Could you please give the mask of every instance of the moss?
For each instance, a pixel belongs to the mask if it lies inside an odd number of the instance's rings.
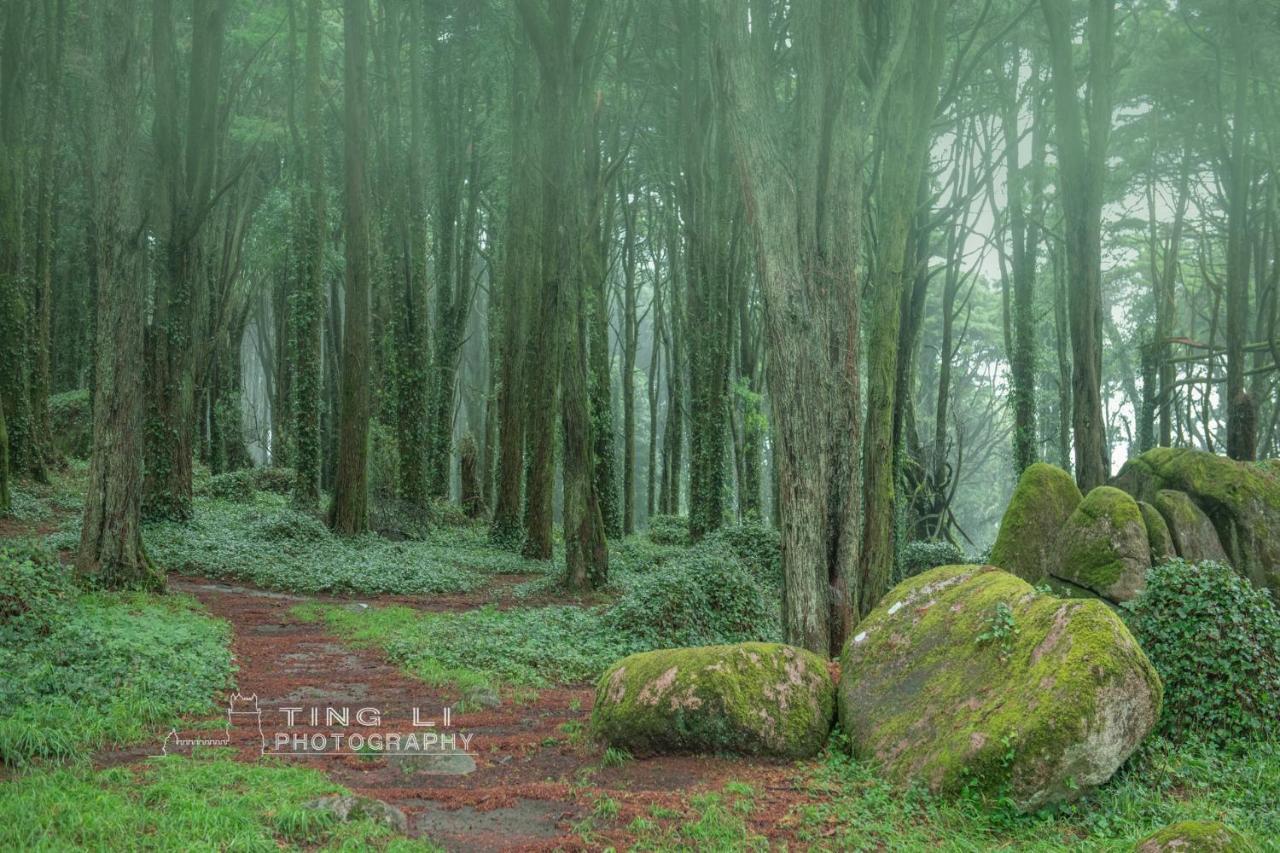
[[[1258,848],[1244,836],[1224,824],[1214,821],[1200,821],[1188,820],[1169,825],[1138,842],[1134,853],[1161,853],[1177,851],[1184,853],[1254,853]]]
[[[1046,574],[1058,532],[1083,498],[1072,477],[1063,470],[1047,463],[1035,463],[1027,468],[1020,477],[1001,522],[1000,530],[992,550],[992,563],[1031,582],[1036,582]]]
[[[1127,601],[1141,590],[1146,572],[1151,566],[1149,536],[1138,503],[1125,492],[1113,487],[1101,486],[1091,491],[1067,520],[1059,537],[1056,559],[1049,569],[1054,576],[1094,591],[1114,601]]]
[[[780,644],[747,643],[654,651],[632,655],[616,663],[599,679],[592,723],[594,735],[603,742],[640,754],[660,752],[738,752],[798,758],[814,755],[825,742],[834,713],[834,690],[824,660],[808,651]]]
[[[1109,777],[1158,719],[1162,692],[1158,676],[1120,619],[1099,601],[1068,600],[1037,594],[1025,581],[991,566],[962,565],[937,568],[899,585],[861,625],[844,650],[839,694],[840,718],[858,756],[876,762],[897,782],[920,781],[936,792],[954,792],[967,788],[1010,795],[1025,810],[1072,797]],[[977,642],[1001,602],[1011,609],[1016,632],[1004,645]]]
[[[1152,504],[1139,500],[1138,505],[1147,534],[1152,564],[1175,557],[1176,551],[1169,529],[1164,519],[1156,508]]]
[[[1127,462],[1114,480],[1117,485],[1136,496],[1149,500],[1162,488],[1185,492],[1210,519],[1235,569],[1258,585],[1267,586],[1280,595],[1280,466],[1273,462],[1240,462],[1210,453],[1186,448],[1155,448]]]

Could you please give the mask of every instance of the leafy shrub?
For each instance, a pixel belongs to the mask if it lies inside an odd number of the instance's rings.
[[[734,557],[697,549],[636,578],[605,617],[613,629],[651,647],[675,647],[776,639],[780,636],[780,609],[777,593],[764,585]]]
[[[1218,742],[1234,739],[1265,739],[1280,736],[1280,615],[1266,590],[1257,588],[1226,565],[1210,561],[1193,564],[1174,559],[1149,570],[1145,591],[1130,605],[1130,624],[1139,642],[1163,680],[1165,692],[1162,727],[1173,740],[1194,735]]]
[[[761,582],[770,585],[781,586],[783,579],[780,536],[778,531],[757,521],[750,521],[737,525],[724,527],[707,535],[697,547],[712,553],[727,553],[733,555]]]
[[[212,476],[208,479],[205,488],[207,494],[212,497],[230,501],[245,503],[252,501],[256,492],[252,470],[242,469]]]
[[[281,495],[290,495],[296,480],[296,473],[294,469],[288,467],[279,466],[252,469],[252,479],[254,487],[258,490]]]
[[[267,513],[255,526],[255,532],[258,537],[265,540],[284,540],[298,542],[319,542],[328,539],[330,535],[328,528],[318,519],[306,513],[289,508],[280,508]]]
[[[459,504],[443,499],[433,499],[430,504],[430,519],[432,524],[438,526],[462,527],[471,526],[477,522],[468,516]]]
[[[72,458],[88,458],[92,449],[92,424],[90,400],[88,389],[77,389],[49,396],[48,400],[52,442],[59,453]]]
[[[647,535],[652,543],[666,545],[686,545],[690,543],[688,519],[682,516],[668,515],[653,515],[649,521]]]
[[[76,591],[69,572],[60,562],[55,554],[32,543],[15,542],[0,545],[0,636],[12,641],[17,637],[30,633],[45,634],[64,612],[68,601]]]
[[[964,563],[968,561],[963,551],[953,543],[945,541],[918,540],[910,542],[903,546],[895,566],[894,582],[897,583],[921,573],[940,566]]]

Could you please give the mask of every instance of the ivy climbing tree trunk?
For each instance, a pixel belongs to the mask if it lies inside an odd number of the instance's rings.
[[[370,405],[369,382],[369,311],[370,277],[368,220],[366,208],[366,178],[368,115],[367,0],[343,0],[344,43],[344,220],[346,261],[336,480],[328,524],[339,534],[356,535],[368,528],[367,499],[368,495],[367,464]]]
[[[321,0],[307,0],[305,31],[303,99],[304,197],[298,223],[299,274],[289,311],[293,377],[291,384],[293,463],[296,476],[291,496],[295,505],[307,511],[319,506],[321,450],[320,417],[322,386],[322,333],[325,302],[323,278],[326,216],[321,78]]]

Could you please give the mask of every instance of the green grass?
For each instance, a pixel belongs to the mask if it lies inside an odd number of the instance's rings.
[[[455,684],[464,690],[479,685],[497,688],[500,684],[540,688],[557,683],[582,683],[596,678],[609,664],[637,648],[634,642],[611,631],[597,611],[568,606],[500,610],[491,607],[458,613],[422,612],[403,606],[375,607],[359,610],[334,605],[306,604],[293,608],[292,614],[308,621],[321,621],[337,634],[357,644],[378,647],[406,671],[432,685]]]
[[[739,851],[769,850],[769,846],[765,838],[751,830],[746,820],[754,808],[755,789],[744,783],[729,781],[721,792],[709,792],[692,795],[689,800],[689,814],[673,822],[669,811],[654,808],[648,817],[635,818],[627,828],[636,837],[631,849],[638,851],[703,851],[707,853],[735,853]]]
[[[800,840],[826,850],[931,850],[949,853],[998,849],[1026,851],[1130,851],[1136,841],[1167,824],[1186,819],[1219,820],[1252,837],[1265,850],[1280,850],[1280,744],[1255,745],[1233,751],[1198,745],[1178,747],[1155,738],[1114,779],[1076,804],[1032,815],[1017,815],[1006,803],[975,798],[941,799],[917,789],[903,791],[878,778],[869,764],[850,758],[839,744],[808,781],[809,801],[791,816]]]
[[[438,849],[425,842],[411,840],[367,819],[342,823],[326,813],[301,807],[309,800],[345,791],[314,770],[265,762],[250,765],[221,757],[221,750],[212,750],[198,757],[167,756],[135,765],[95,771],[83,766],[32,771],[0,784],[0,850],[128,849],[182,851],[312,849],[376,849],[399,851]]]
[[[167,571],[248,582],[266,588],[304,593],[364,594],[435,594],[465,592],[480,586],[494,573],[545,573],[553,568],[550,562],[527,560],[512,552],[489,545],[484,527],[442,527],[432,530],[425,540],[392,541],[374,534],[348,539],[332,536],[315,520],[291,510],[284,496],[258,491],[250,502],[243,503],[200,496],[195,502],[195,518],[188,523],[158,522],[145,525],[144,536],[150,557]],[[78,519],[73,519],[48,541],[52,547],[72,548],[78,540]]]
[[[23,618],[0,627],[0,762],[18,766],[37,758],[67,758],[101,746],[139,741],[184,715],[214,710],[214,695],[229,688],[232,665],[228,648],[229,630],[226,623],[209,617],[194,599],[179,595],[157,596],[138,593],[78,593],[50,605],[56,609],[38,621]]]

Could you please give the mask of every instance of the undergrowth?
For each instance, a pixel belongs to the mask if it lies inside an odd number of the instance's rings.
[[[128,593],[82,592],[72,584],[65,567],[37,549],[8,546],[0,550],[0,598],[6,602],[0,632],[0,763],[19,766],[38,758],[65,759],[102,746],[142,740],[183,715],[212,710],[215,695],[229,686],[232,667],[228,648],[229,630],[224,622],[210,618],[199,604],[187,596]]]

